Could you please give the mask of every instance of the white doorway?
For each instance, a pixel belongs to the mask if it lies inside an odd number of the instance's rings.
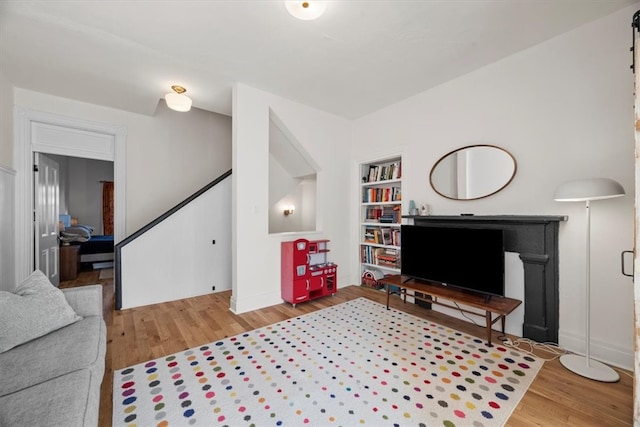
[[[16,248],[16,281],[19,282],[25,279],[35,267],[34,252],[34,242],[35,236],[33,220],[34,211],[33,192],[33,157],[36,152],[84,158],[110,161],[114,162],[115,202],[114,229],[114,239],[116,243],[125,238],[125,199],[126,147],[126,129],[117,126],[45,113],[21,107],[15,107],[14,114],[16,172],[16,232],[15,236]]]

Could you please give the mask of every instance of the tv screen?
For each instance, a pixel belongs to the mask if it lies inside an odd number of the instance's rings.
[[[504,296],[504,251],[503,230],[491,229],[451,228],[408,225],[401,225],[401,274],[419,280],[427,281],[492,295]]]

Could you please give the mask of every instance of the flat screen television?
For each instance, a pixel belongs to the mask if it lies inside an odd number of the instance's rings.
[[[486,296],[493,295],[504,296],[504,241],[503,230],[495,229],[453,228],[409,225],[401,225],[401,275],[415,279],[450,286],[480,293]]]

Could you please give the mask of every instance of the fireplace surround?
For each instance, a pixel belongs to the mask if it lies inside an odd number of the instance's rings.
[[[558,245],[559,223],[567,220],[567,216],[538,216],[508,215],[486,216],[465,215],[455,216],[409,216],[402,217],[412,220],[415,225],[429,227],[487,228],[504,230],[505,251],[518,253],[524,267],[524,319],[522,336],[541,342],[558,342],[559,314],[559,264]]]

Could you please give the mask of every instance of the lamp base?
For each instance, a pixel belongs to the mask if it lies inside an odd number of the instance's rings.
[[[587,360],[586,357],[575,354],[565,354],[560,357],[560,363],[569,370],[577,374],[587,378],[603,382],[615,382],[619,381],[619,375],[615,370],[600,362],[592,359]]]

